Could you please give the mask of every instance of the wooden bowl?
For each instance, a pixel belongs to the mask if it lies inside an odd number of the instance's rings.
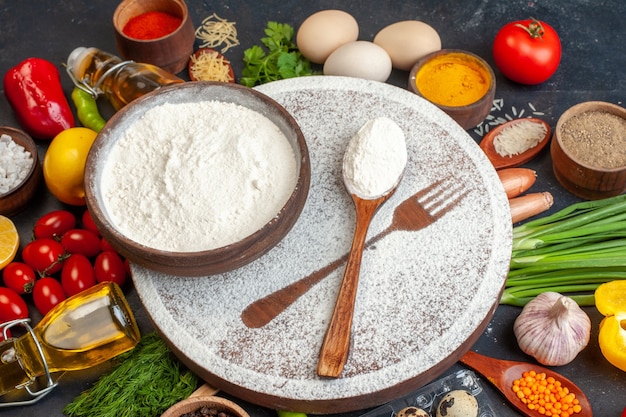
[[[169,72],[176,74],[184,70],[192,53],[195,40],[195,31],[186,3],[182,0],[123,0],[117,7],[113,16],[113,22],[117,48],[121,56],[125,59],[143,63],[153,64]],[[151,11],[165,12],[183,19],[181,25],[173,32],[161,38],[145,40],[131,38],[122,31],[132,17]]]
[[[32,165],[28,174],[24,180],[12,190],[5,194],[0,196],[0,215],[11,216],[20,212],[32,198],[42,181],[42,168],[38,156],[37,146],[31,137],[25,132],[19,129],[8,127],[0,127],[0,135],[9,135],[15,143],[24,147],[33,157],[34,162]]]
[[[308,194],[311,171],[307,146],[302,133],[294,118],[279,104],[264,94],[238,84],[197,81],[168,86],[140,97],[115,114],[100,133],[93,144],[86,162],[85,177],[86,202],[95,222],[104,236],[118,251],[132,262],[150,269],[178,276],[205,276],[227,272],[238,268],[265,254],[285,237],[297,220],[304,206]],[[133,123],[140,119],[149,110],[166,103],[181,104],[196,103],[214,101],[239,105],[262,114],[277,126],[287,138],[293,150],[296,167],[295,187],[284,205],[269,222],[255,232],[237,242],[209,250],[183,251],[169,251],[146,246],[130,238],[122,232],[106,208],[108,199],[103,195],[102,184],[107,176],[105,168],[107,159],[119,140]],[[172,219],[171,228],[179,227],[174,223],[182,219]],[[126,194],[123,199],[134,197]],[[171,123],[178,121],[174,118]]]
[[[211,48],[200,48],[194,52],[193,56],[195,59],[199,58],[204,54],[212,54],[210,53],[217,54],[217,58],[221,58],[228,62],[228,72],[231,80],[228,82],[235,82],[235,77],[233,69],[230,63],[222,54]],[[198,79],[194,76],[192,70],[193,66],[193,62],[190,58],[188,65],[188,74],[191,81],[213,81],[215,80]]]
[[[204,407],[210,407],[215,409],[219,412],[227,413],[231,417],[249,417],[249,415],[243,408],[231,401],[221,397],[215,396],[208,396],[192,396],[173,405],[162,414],[161,417],[179,417],[187,413],[189,413]]]
[[[575,195],[584,199],[592,200],[605,198],[622,194],[626,189],[626,165],[612,168],[603,168],[582,160],[581,155],[577,156],[562,142],[565,134],[564,125],[568,121],[584,112],[605,112],[626,119],[626,109],[614,104],[597,101],[590,101],[577,104],[565,111],[558,120],[551,143],[551,153],[554,174],[561,185],[567,190]],[[621,138],[623,142],[623,131]]]
[[[443,49],[431,53],[418,60],[409,73],[408,89],[434,104],[446,113],[466,130],[474,127],[484,120],[491,110],[496,88],[496,80],[493,70],[487,62],[475,54],[465,51],[453,49]],[[461,105],[452,105],[434,100],[420,89],[421,78],[432,70],[433,64],[453,65],[470,68],[482,79],[485,91],[477,101]],[[455,81],[450,80],[444,84],[449,88],[456,89]]]

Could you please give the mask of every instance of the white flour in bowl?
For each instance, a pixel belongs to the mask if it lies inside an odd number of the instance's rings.
[[[234,243],[254,233],[274,218],[291,196],[297,181],[297,162],[292,146],[280,129],[268,118],[255,111],[236,104],[217,101],[206,101],[194,103],[166,103],[149,110],[129,127],[109,153],[102,175],[102,190],[106,209],[118,229],[129,238],[146,246],[162,250],[186,252],[216,249]]]

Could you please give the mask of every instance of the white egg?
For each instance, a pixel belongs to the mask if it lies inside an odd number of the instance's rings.
[[[323,71],[324,75],[346,76],[384,82],[389,78],[392,68],[392,64],[391,59],[386,51],[378,45],[368,41],[355,41],[346,44],[335,50],[326,60],[324,64]]]
[[[354,17],[345,11],[331,9],[317,12],[305,19],[298,29],[296,36],[296,43],[301,53],[312,62],[318,64],[323,64],[328,56],[339,47],[349,42],[357,41],[359,30],[358,23]]]
[[[393,67],[402,70],[409,71],[418,60],[429,53],[440,50],[442,46],[440,36],[434,28],[426,23],[415,20],[408,20],[394,23],[380,30],[373,40],[374,43],[385,49],[391,58]]]

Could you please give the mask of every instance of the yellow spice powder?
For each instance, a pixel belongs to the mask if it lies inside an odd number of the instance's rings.
[[[455,107],[472,104],[484,96],[490,87],[490,76],[487,70],[477,61],[472,57],[459,53],[452,53],[435,57],[425,64],[418,72],[416,76],[416,85],[421,95],[430,101],[440,105]]]

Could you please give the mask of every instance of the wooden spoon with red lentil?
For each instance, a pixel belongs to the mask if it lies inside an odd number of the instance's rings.
[[[481,355],[469,350],[459,361],[481,374],[503,393],[510,403],[525,416],[534,417],[545,415],[550,415],[558,417],[591,417],[593,414],[591,406],[587,398],[580,388],[567,378],[545,367],[529,363],[495,359]]]

